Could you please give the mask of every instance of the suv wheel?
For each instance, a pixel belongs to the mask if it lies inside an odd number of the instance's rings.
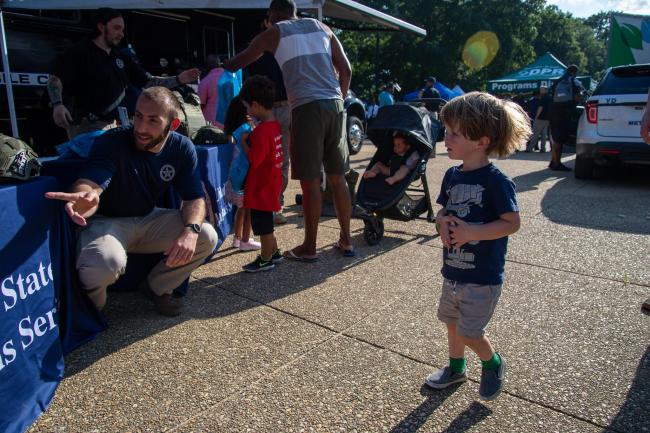
[[[361,149],[363,142],[364,138],[364,134],[363,125],[360,119],[354,116],[348,116],[347,121],[347,140],[349,149],[349,153],[352,155],[357,154]]]
[[[574,170],[574,174],[575,178],[580,179],[591,179],[593,176],[594,166],[594,162],[593,158],[585,157],[576,157]]]

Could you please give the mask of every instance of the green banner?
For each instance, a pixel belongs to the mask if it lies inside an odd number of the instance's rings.
[[[650,63],[650,16],[645,16],[622,14],[612,14],[611,23],[611,33],[608,51],[608,66],[613,66],[642,63]]]

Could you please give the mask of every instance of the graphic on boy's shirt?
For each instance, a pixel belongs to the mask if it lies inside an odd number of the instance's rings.
[[[276,162],[275,167],[281,169],[282,169],[283,158],[282,141],[282,136],[281,134],[274,137],[273,141],[275,145],[275,158]]]
[[[447,191],[449,199],[446,209],[455,213],[460,218],[464,218],[469,214],[471,205],[477,205],[482,207],[482,192],[486,189],[481,185],[477,185],[457,184]]]
[[[448,214],[454,214],[461,219],[467,217],[470,213],[472,205],[482,207],[483,192],[486,189],[481,185],[458,184],[447,190],[448,201],[446,207]],[[445,262],[448,266],[460,269],[475,269],[475,254],[464,249],[451,247],[448,250]],[[470,245],[478,245],[479,241],[474,241],[467,243]],[[468,224],[482,224],[482,222],[468,222]]]

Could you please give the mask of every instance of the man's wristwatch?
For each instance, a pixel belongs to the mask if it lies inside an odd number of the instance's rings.
[[[187,228],[191,228],[191,230],[198,234],[201,233],[201,225],[199,224],[187,224],[183,227]]]
[[[63,105],[62,101],[58,100],[60,101],[56,101],[50,102],[49,103],[50,108],[55,108],[56,106]]]

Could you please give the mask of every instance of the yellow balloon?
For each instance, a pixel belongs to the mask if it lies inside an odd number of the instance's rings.
[[[490,64],[494,59],[499,50],[500,46],[499,40],[493,32],[485,31],[479,31],[470,37],[465,44],[462,55],[464,63],[471,69],[478,70]]]

